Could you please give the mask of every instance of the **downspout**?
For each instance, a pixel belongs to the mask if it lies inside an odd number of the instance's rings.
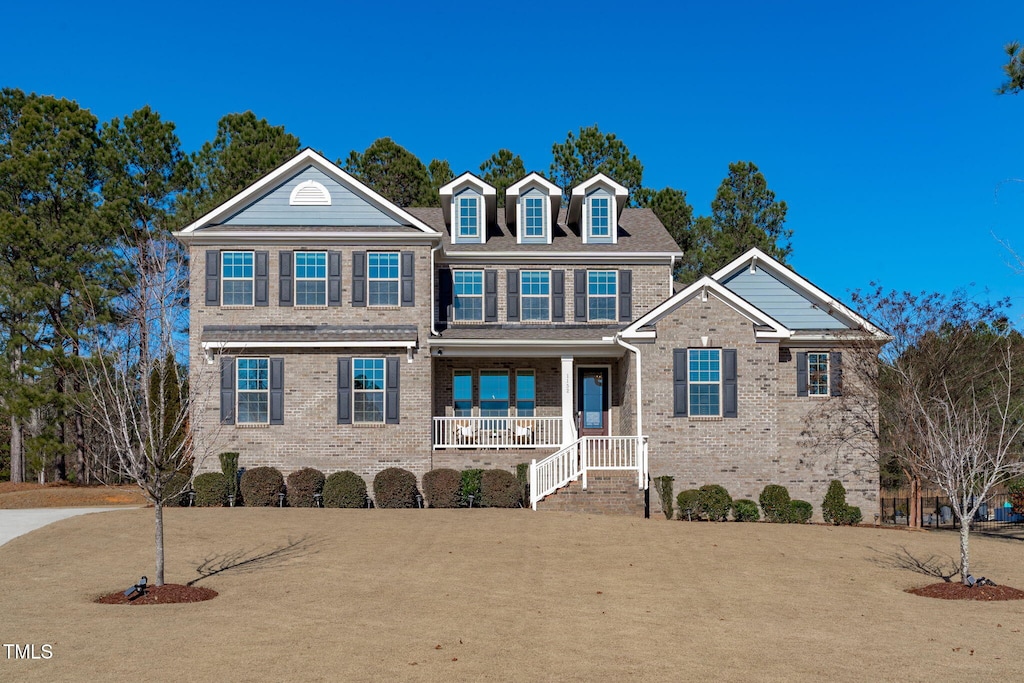
[[[670,268],[668,280],[668,292],[667,296],[672,297],[674,293],[674,269],[677,256],[673,254],[670,258]]]
[[[435,268],[435,253],[443,247],[443,238],[436,246],[431,248],[430,259],[431,294],[430,317],[430,330],[432,338],[438,336],[438,332],[435,326],[436,322],[434,311],[434,302],[436,301],[435,286],[436,275]]]
[[[619,331],[614,338],[615,343],[630,351],[636,356],[636,436],[641,439],[639,445],[643,453],[639,475],[639,485],[643,490],[648,490],[649,465],[647,454],[647,443],[643,437],[642,414],[642,379],[641,356],[639,349],[623,340]]]

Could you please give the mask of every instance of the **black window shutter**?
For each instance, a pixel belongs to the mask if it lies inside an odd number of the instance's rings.
[[[808,395],[808,377],[807,352],[797,352],[796,358],[797,396],[804,397]]]
[[[564,280],[565,272],[561,270],[554,270],[551,275],[552,279],[552,307],[551,316],[552,322],[564,322],[565,318],[564,309]]]
[[[519,286],[520,272],[516,269],[511,269],[507,271],[507,321],[519,321],[520,315],[519,311],[520,307],[520,297]]]
[[[400,357],[388,357],[386,360],[386,385],[385,408],[385,424],[399,424],[400,390]]]
[[[497,271],[493,270],[484,270],[485,289],[484,316],[485,322],[496,322],[498,318],[497,313]]]
[[[352,306],[357,307],[366,307],[366,291],[367,287],[366,278],[366,252],[353,252],[352,293]]]
[[[453,301],[453,282],[451,268],[441,268],[438,272],[439,277],[437,311],[438,321],[442,323],[447,323],[451,318],[451,309]]]
[[[619,270],[618,275],[619,301],[619,322],[631,322],[633,318],[632,313],[632,303],[631,270]]]
[[[401,252],[401,306],[406,307],[410,307],[415,305],[415,285],[414,272],[415,256],[414,252]]]
[[[265,251],[258,251],[254,253],[255,266],[254,273],[254,306],[269,306],[269,252]]]
[[[723,418],[736,418],[738,413],[737,406],[738,399],[737,382],[737,353],[736,349],[722,349],[723,369]]]
[[[830,352],[830,392],[832,396],[842,396],[842,352]]]
[[[352,424],[351,405],[351,360],[348,358],[338,358],[338,365],[337,388],[337,424]]]
[[[283,384],[284,362],[284,358],[270,358],[270,407],[270,425],[280,425],[284,424],[283,411],[283,401],[284,395]]]
[[[585,270],[574,270],[574,316],[576,321],[587,321],[587,275]]]
[[[205,301],[205,305],[210,306],[218,306],[220,302],[220,277],[219,273],[220,267],[220,252],[217,250],[206,250]]]
[[[293,306],[293,252],[289,251],[281,251],[279,254],[279,306]]]
[[[688,412],[687,379],[687,349],[673,349],[673,416],[678,417],[687,416]]]
[[[341,306],[342,300],[342,256],[340,252],[330,251],[327,254],[328,267],[327,296],[327,302],[329,306]]]
[[[232,357],[221,357],[220,407],[220,424],[231,425],[235,423],[234,413],[235,405],[235,359]]]

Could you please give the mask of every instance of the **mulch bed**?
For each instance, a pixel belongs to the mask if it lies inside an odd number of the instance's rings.
[[[161,586],[155,586],[147,587],[144,595],[131,599],[124,595],[123,591],[119,591],[97,598],[94,602],[102,604],[133,605],[141,605],[191,603],[209,600],[217,596],[217,592],[211,589],[177,584],[165,584]]]
[[[988,585],[971,587],[966,586],[959,582],[944,582],[913,589],[908,589],[907,592],[920,596],[950,600],[969,600],[992,601],[1019,600],[1024,599],[1024,591],[1006,586],[992,586]]]

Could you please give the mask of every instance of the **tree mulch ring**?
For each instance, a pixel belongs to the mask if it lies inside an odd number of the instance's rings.
[[[124,595],[123,591],[118,591],[98,598],[94,601],[101,604],[140,605],[189,603],[199,602],[213,599],[219,594],[213,589],[175,584],[165,584],[161,586],[150,586],[146,588],[145,594],[132,599]]]
[[[999,585],[994,586],[989,585],[970,587],[958,582],[942,582],[928,585],[920,588],[908,589],[907,592],[921,596],[949,600],[968,600],[991,601],[1024,600],[1024,591],[1019,590],[1011,587]]]

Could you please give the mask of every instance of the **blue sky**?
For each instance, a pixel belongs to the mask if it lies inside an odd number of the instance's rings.
[[[388,135],[424,160],[447,157],[455,173],[472,170],[502,146],[522,155],[528,170],[548,171],[551,145],[584,125],[616,133],[643,162],[645,186],[683,188],[697,213],[705,213],[731,161],[756,162],[779,198],[788,201],[796,270],[840,299],[874,281],[893,289],[942,292],[968,286],[979,299],[1012,298],[1011,318],[1024,327],[1024,274],[1013,273],[999,238],[1024,251],[1024,176],[1024,95],[996,97],[1005,42],[1024,39],[1024,2],[657,2],[626,3],[285,3],[15,3],[4,11],[5,32],[0,45],[0,85],[75,99],[105,121],[148,104],[176,124],[185,149],[194,150],[214,135],[217,120],[227,112],[252,110],[335,160]]]

